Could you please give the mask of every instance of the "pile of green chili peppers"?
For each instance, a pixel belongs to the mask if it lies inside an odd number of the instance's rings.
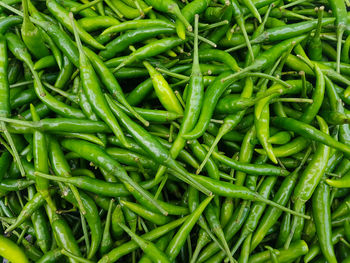
[[[26,263],[31,262],[110,263],[114,262],[265,263],[325,263],[350,262],[350,22],[349,1],[340,0],[66,0],[0,0],[0,262]]]

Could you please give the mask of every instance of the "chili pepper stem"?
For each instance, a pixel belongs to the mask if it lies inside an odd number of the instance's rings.
[[[179,5],[174,5],[169,8],[171,12],[175,14],[187,28],[187,29],[190,33],[193,29],[192,27],[187,20],[182,14],[178,6]]]
[[[232,78],[233,79],[239,79],[239,77],[240,77],[245,73],[250,71],[252,69],[249,66],[245,68],[240,71],[237,72],[226,77],[221,79],[221,82],[226,82],[224,81],[231,80],[233,82]]]
[[[267,204],[277,208],[283,211],[291,214],[297,216],[304,218],[308,220],[310,219],[310,216],[306,215],[294,210],[289,209],[276,203],[257,194],[256,193],[256,198],[260,201],[265,202]]]
[[[339,24],[337,28],[337,49],[336,66],[336,72],[339,73],[340,73],[340,61],[341,55],[342,37],[345,30],[345,25],[343,24]]]
[[[245,39],[246,44],[248,48],[249,53],[251,57],[252,61],[254,61],[254,53],[248,36],[245,26],[243,17],[240,17],[237,21],[238,24],[242,31],[243,35]]]
[[[22,176],[23,178],[25,175],[26,174],[20,158],[17,150],[15,146],[12,138],[10,133],[8,131],[5,122],[0,120],[0,122],[1,128],[4,133],[5,137],[7,140],[11,148],[13,155],[14,159],[15,159],[19,169]]]
[[[69,184],[69,188],[70,188],[78,204],[78,207],[81,213],[84,215],[86,214],[86,210],[81,199],[79,192],[74,186]]]
[[[288,88],[291,88],[291,85],[277,77],[263,73],[259,72],[247,72],[249,73],[245,73],[245,77],[246,76],[266,78],[267,80],[271,80],[284,86]]]
[[[224,235],[223,231],[216,231],[214,229],[214,232],[216,232],[217,235],[222,244],[223,244],[225,252],[228,258],[229,262],[233,263],[237,263],[237,261],[233,258],[233,254],[231,252]]]
[[[218,133],[214,141],[208,151],[206,155],[198,169],[196,170],[196,174],[199,174],[202,170],[213,152],[214,151],[216,146],[224,135],[229,131],[230,131],[231,127],[230,125],[224,123],[220,128]]]
[[[81,257],[75,255],[65,249],[63,249],[62,248],[61,253],[69,258],[76,260],[77,262],[86,263],[92,263],[95,261],[88,260]]]
[[[70,10],[71,12],[75,14],[81,12],[81,11],[91,7],[103,1],[104,0],[94,0],[90,2],[82,5],[78,7],[72,7]]]
[[[215,48],[217,47],[217,44],[216,44],[212,41],[202,36],[199,36],[198,34],[198,39],[205,43],[209,44],[210,45]],[[194,37],[194,34],[192,32],[188,32],[187,30],[186,34],[192,37]]]

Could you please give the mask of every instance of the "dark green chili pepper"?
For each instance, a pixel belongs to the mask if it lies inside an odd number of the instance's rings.
[[[249,211],[249,206],[247,205],[242,204],[242,207],[237,207],[232,217],[229,222],[226,226],[224,230],[226,241],[230,241],[236,233],[240,230],[248,215]],[[212,243],[209,245],[203,250],[198,259],[198,262],[203,262],[212,256],[216,258],[219,258],[214,254],[216,253],[220,250],[219,246],[215,243]],[[225,253],[222,258],[222,260],[225,256]]]
[[[331,222],[330,199],[330,188],[326,183],[321,181],[318,185],[312,197],[312,202],[313,216],[316,227],[316,231],[321,249],[323,254],[328,262],[337,262],[332,242],[332,229]]]
[[[75,133],[88,132],[92,133],[101,132],[111,132],[107,125],[102,122],[97,121],[83,120],[76,119],[60,118],[42,119],[38,121],[25,121],[6,118],[0,118],[2,121],[10,123],[9,126],[10,128],[24,131],[24,133],[33,133],[34,129],[43,132],[47,131],[56,132],[70,132]]]
[[[322,252],[321,251],[321,249],[318,243],[317,243],[310,246],[309,250],[305,256],[304,255],[304,260],[306,263],[311,261],[313,259]],[[340,238],[344,236],[344,229],[342,228],[337,228],[332,231],[333,232],[332,237],[332,241],[333,245],[337,244],[339,242]]]
[[[22,179],[5,179],[1,181],[0,185],[0,189],[4,191],[17,191],[25,189],[31,185],[32,185],[36,182],[32,180]]]
[[[154,41],[136,50],[131,54],[125,58],[121,64],[112,71],[114,72],[118,71],[121,68],[132,63],[137,60],[142,60],[146,58],[152,57],[167,51],[185,42],[181,39],[174,37],[170,37]]]
[[[99,55],[106,59],[109,59],[115,57],[115,55],[121,52],[126,49],[131,45],[139,42],[156,36],[162,34],[169,34],[175,32],[174,28],[170,27],[164,27],[158,26],[160,27],[149,27],[137,29],[126,33],[118,37],[111,41],[106,45],[106,49],[100,52]]]
[[[35,131],[33,135],[33,146],[34,166],[36,171],[44,173],[48,173],[49,169],[48,158],[46,135],[39,131]],[[51,198],[49,191],[49,181],[43,178],[36,178],[36,187],[51,208],[51,209],[55,210],[55,206]],[[30,108],[33,121],[39,121],[40,119],[36,112],[35,108],[31,103]]]
[[[282,117],[276,117],[272,119],[272,124],[280,128],[287,129],[290,131],[293,131],[306,138],[308,138],[324,144],[339,150],[343,152],[348,156],[350,153],[350,147],[344,144],[337,141],[329,135],[317,129],[310,125],[304,124],[296,120],[290,118]],[[321,116],[316,119],[321,120]]]
[[[324,96],[325,88],[325,80],[322,72],[319,67],[315,64],[314,71],[315,69],[316,81],[316,87],[313,94],[312,98],[314,102],[306,108],[303,114],[299,120],[306,123],[310,123],[314,118],[317,114],[322,104]]]
[[[99,75],[102,82],[107,88],[112,96],[115,98],[125,107],[140,121],[146,126],[150,125],[149,124],[141,115],[132,108],[126,99],[120,86],[118,82],[111,72],[105,65],[100,58],[100,57],[90,50],[86,48],[84,50],[86,53],[91,59],[90,61],[97,73]]]
[[[46,253],[36,262],[38,263],[54,263],[58,261],[61,258],[62,254],[60,249],[54,249],[56,250],[52,250]]]
[[[37,209],[35,212],[32,208],[33,213],[31,214],[31,218],[34,228],[36,234],[37,242],[39,246],[44,253],[46,253],[49,251],[51,243],[51,237],[50,228],[46,214],[42,207],[40,206],[41,207],[36,207]],[[29,187],[28,190],[28,198],[32,199],[35,195],[35,190],[33,187]],[[27,207],[30,211],[30,206],[29,208]],[[18,222],[18,219],[15,221]],[[43,200],[45,200],[44,197]],[[20,213],[23,214],[23,212]],[[8,228],[7,231],[9,231]]]
[[[84,52],[82,45],[79,38],[76,25],[72,18],[72,20],[74,33],[77,43],[79,51],[79,62],[80,76],[82,84],[83,90],[92,107],[96,113],[103,121],[107,123],[113,132],[121,141],[125,146],[129,146],[128,145],[117,121],[113,114],[109,108],[107,103],[100,88],[98,79],[90,61]]]
[[[109,97],[107,97],[110,106],[113,111],[120,120],[123,126],[131,133],[134,138],[140,145],[154,160],[167,167],[173,169],[178,173],[178,177],[196,187],[203,192],[210,195],[210,192],[200,184],[193,180],[186,170],[182,167],[172,158],[170,154],[156,139],[140,126],[130,120],[128,116],[124,113],[113,103]]]
[[[260,218],[265,209],[266,205],[267,204],[259,203],[254,203],[251,208],[251,210],[247,219],[244,225],[239,238],[234,247],[233,249],[232,247],[231,254],[233,255],[242,243],[248,236],[254,232],[255,228],[256,228]],[[276,182],[276,177],[269,177],[265,179],[261,185],[258,190],[259,194],[265,198],[269,198],[268,197],[272,189]]]
[[[54,57],[54,56],[48,55],[50,56],[43,57],[37,61],[34,65],[34,70],[38,71],[46,68],[54,67],[58,64],[57,63]]]
[[[178,231],[170,242],[166,250],[166,253],[170,260],[171,261],[173,261],[177,256],[180,251],[181,248],[185,242],[187,237],[200,216],[203,212],[206,207],[209,203],[212,200],[213,196],[210,196],[205,199],[188,217],[182,226]]]
[[[78,245],[75,239],[71,229],[67,223],[61,216],[57,214],[53,211],[51,209],[49,206],[45,206],[50,222],[53,232],[56,241],[59,247],[63,248],[71,253],[75,254],[73,255],[81,256],[81,253]],[[71,258],[69,258],[69,262],[74,263],[79,262]]]
[[[316,31],[313,37],[309,40],[308,47],[309,52],[308,53],[311,60],[319,61],[322,60],[322,45],[320,37],[320,35],[322,28],[322,23],[324,10],[324,6],[320,6],[322,7],[316,8],[318,17],[318,22],[317,26]]]
[[[0,33],[2,34],[6,33],[7,29],[15,25],[19,24],[24,20],[19,16],[9,16],[0,19]]]
[[[130,241],[116,248],[115,248],[105,255],[99,260],[99,263],[109,263],[114,262],[123,256],[128,254],[137,249],[138,247],[137,243],[133,241]],[[158,238],[162,236],[176,228],[185,222],[188,217],[188,216],[181,218],[173,221],[167,224],[154,229],[141,236],[143,238],[150,241],[156,240]]]
[[[118,25],[112,26],[108,28],[102,32],[102,35],[106,35],[112,33],[116,33],[125,31],[130,30],[134,30],[140,28],[144,28],[157,26],[168,27],[172,28],[175,26],[171,23],[163,20],[155,19],[143,19],[141,20],[136,20],[126,21]]]
[[[90,197],[83,193],[79,193],[77,189],[73,186],[69,185],[69,187],[64,187],[60,185],[61,192],[65,193],[65,199],[77,206],[81,209],[83,214],[86,218],[91,232],[91,246],[88,254],[88,258],[93,257],[97,250],[100,244],[102,236],[101,229],[101,223],[97,210],[96,205]],[[51,166],[55,173],[59,176],[65,177],[69,176],[70,171],[69,166],[67,162],[64,157],[63,153],[60,148],[58,142],[54,138],[50,137],[49,148],[49,154]]]
[[[126,232],[131,236],[132,240],[134,240],[140,247],[145,253],[147,255],[151,257],[154,262],[165,263],[169,263],[171,262],[168,258],[166,254],[159,249],[156,245],[151,242],[144,239],[137,235],[133,232],[126,226],[122,224],[119,224],[124,230]]]
[[[21,29],[21,33],[23,41],[31,53],[37,58],[41,58],[50,55],[49,51],[44,43],[43,39],[37,27],[30,21],[28,7],[28,0],[22,0],[23,13],[24,13],[23,21]]]
[[[39,99],[40,99],[46,104],[53,110],[65,116],[71,116],[77,118],[84,118],[84,116],[80,110],[71,107],[58,100],[45,90],[41,83],[38,73],[33,69],[33,63],[31,59],[30,55],[26,50],[25,46],[21,41],[16,35],[11,33],[7,33],[6,36],[9,46],[9,48],[14,55],[20,60],[26,63],[30,69],[34,77],[34,85],[35,91]]]
[[[291,215],[286,213],[283,217],[281,223],[280,227],[280,231],[276,242],[276,247],[281,248],[279,247],[283,247],[289,236],[289,234],[291,230]],[[287,206],[290,207],[290,205]],[[308,220],[307,222],[309,222]]]
[[[274,201],[282,205],[286,205],[291,196],[297,181],[299,175],[299,171],[307,160],[311,150],[310,148],[305,155],[299,166],[296,168],[292,174],[285,178],[280,187],[273,200]],[[251,250],[252,252],[263,239],[267,233],[270,228],[277,222],[278,218],[282,215],[282,211],[278,210],[273,207],[268,207],[257,229],[253,235],[251,245]]]
[[[154,200],[150,194],[149,194],[140,186],[128,176],[124,168],[116,161],[109,156],[105,151],[101,149],[97,146],[93,144],[77,140],[67,139],[62,142],[62,146],[74,152],[77,152],[81,156],[93,162],[115,176],[125,184],[134,189],[140,193],[162,213],[166,213],[166,211]],[[79,149],[84,150],[81,152]]]
[[[31,200],[27,202],[25,206],[23,207],[21,212],[17,217],[15,223],[14,223],[9,227],[6,230],[6,232],[9,232],[13,230],[23,223],[27,218],[31,216],[32,213],[40,208],[45,202],[45,200],[40,193],[36,193],[35,195],[31,197]]]
[[[305,204],[311,197],[316,188],[320,181],[324,172],[325,172],[330,153],[330,148],[323,144],[319,144],[315,153],[311,161],[306,168],[301,176],[301,177],[293,192],[294,207],[296,211],[300,211],[305,210]],[[288,240],[290,241],[293,236],[298,224],[302,223],[299,218],[294,218],[290,235]],[[324,120],[320,117],[317,117],[318,122],[323,133],[328,134],[328,126]],[[288,245],[286,242],[285,247]]]
[[[309,250],[308,246],[305,241],[301,240],[300,240],[291,244],[291,246],[287,249],[283,249],[279,250],[279,254],[277,254],[277,258],[278,262],[282,263],[283,262],[288,262],[306,254]],[[270,252],[271,251],[267,250],[266,251],[258,253],[255,254],[250,257],[248,262],[251,263],[258,263],[268,261],[270,258]]]
[[[100,249],[99,249],[101,254],[103,255],[109,252],[112,248],[113,243],[112,240],[110,228],[111,228],[112,211],[113,205],[114,200],[112,198],[109,203],[107,217],[106,215],[106,220],[104,229],[102,237]]]

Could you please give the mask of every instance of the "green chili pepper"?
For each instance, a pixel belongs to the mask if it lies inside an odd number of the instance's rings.
[[[23,0],[22,3],[23,10],[24,14],[23,21],[21,29],[21,33],[23,41],[32,54],[37,58],[41,58],[49,55],[49,51],[44,43],[43,39],[39,31],[34,24],[30,21],[29,17],[28,4],[28,0]]]
[[[312,202],[313,216],[316,227],[316,231],[322,252],[323,254],[329,262],[336,262],[337,260],[334,251],[332,241],[331,213],[330,208],[330,190],[328,185],[324,182],[320,182],[315,191],[312,197]]]
[[[73,33],[73,28],[71,22],[70,23],[69,13],[65,8],[60,5],[54,0],[46,0],[46,5],[51,14],[71,32]],[[97,49],[104,49],[104,46],[102,45],[98,42],[78,24],[76,25],[77,29],[77,33],[78,32],[81,39],[86,43]]]
[[[3,236],[0,236],[1,250],[0,255],[14,263],[24,263],[29,262],[29,260],[21,248],[17,246],[14,242],[7,238]]]

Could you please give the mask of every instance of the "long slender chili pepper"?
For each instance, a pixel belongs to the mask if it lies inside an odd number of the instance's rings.
[[[44,134],[39,131],[35,131],[33,135],[33,146],[34,166],[36,171],[44,173],[48,173],[49,170],[48,157],[46,138],[45,134]],[[36,178],[36,188],[42,195],[50,207],[54,210],[56,209],[49,192],[49,181],[43,178]],[[36,112],[35,107],[31,104],[30,106],[32,117],[34,121],[40,121],[39,117]]]
[[[320,37],[322,27],[322,23],[324,11],[324,6],[319,7],[321,8],[317,8],[318,19],[318,23],[315,34],[314,35],[309,41],[308,45],[309,51],[308,53],[310,57],[310,59],[314,60],[319,61],[322,59],[322,43]]]
[[[312,197],[312,201],[313,217],[316,227],[316,231],[322,252],[323,254],[329,262],[335,262],[337,261],[334,250],[332,242],[331,220],[330,203],[330,190],[328,185],[324,182],[320,182],[315,191]]]
[[[198,16],[195,16],[195,37],[194,48],[193,63],[191,75],[189,82],[188,91],[188,95],[186,101],[186,106],[183,119],[180,126],[178,135],[173,144],[170,150],[170,154],[172,158],[176,158],[184,146],[186,142],[182,136],[182,135],[193,128],[198,118],[204,88],[203,85],[203,78],[199,67],[198,40]],[[165,171],[165,167],[161,166],[156,174],[156,178],[159,178]]]
[[[237,0],[231,0],[231,4],[233,7],[233,15],[243,34],[249,51],[249,53],[253,61],[254,61],[254,55],[251,44],[248,37],[245,26],[243,15],[242,11],[239,4]]]
[[[140,193],[161,212],[167,214],[167,212],[153,199],[151,195],[147,193],[147,192],[128,176],[124,168],[116,161],[110,157],[110,156],[97,146],[83,141],[67,139],[61,142],[63,146],[68,149],[76,152],[83,157],[95,163],[114,175],[125,184],[131,187],[136,190]],[[79,149],[83,150],[81,153]]]
[[[102,35],[113,33],[123,32],[124,31],[137,29],[137,28],[141,27],[145,28],[150,27],[156,27],[156,26],[173,28],[175,26],[171,23],[163,20],[157,19],[144,19],[142,20],[136,20],[126,21],[118,25],[112,26],[108,28],[102,32]]]
[[[343,152],[347,155],[349,155],[350,153],[350,147],[349,147],[345,144],[341,143],[333,138],[329,135],[317,129],[310,125],[304,124],[296,120],[290,118],[282,117],[274,117],[276,118],[272,118],[272,123],[277,127],[283,128],[284,129],[288,129],[289,131],[293,131],[305,137],[335,148]]]
[[[305,204],[311,197],[322,177],[322,176],[326,169],[329,156],[330,152],[330,148],[324,144],[320,144],[317,149],[312,159],[312,160],[304,171],[298,183],[295,188],[293,193],[294,207],[296,211],[301,211],[305,208]],[[320,117],[317,118],[321,130],[326,134],[328,133],[328,126],[324,120]],[[290,242],[298,223],[298,221],[295,217],[292,224],[292,229],[288,241]],[[288,247],[288,242],[286,242],[285,247]]]
[[[73,25],[74,33],[77,43],[79,51],[80,76],[82,83],[83,90],[89,101],[92,107],[99,117],[107,123],[112,130],[115,135],[128,147],[128,145],[126,141],[119,125],[112,112],[111,112],[99,86],[99,83],[95,72],[88,58],[85,54],[81,44],[80,39],[78,35],[75,23],[71,17]]]
[[[122,224],[119,224],[131,237],[140,247],[145,253],[153,258],[156,258],[155,262],[164,263],[171,262],[165,254],[159,249],[158,249],[156,245],[149,241],[147,241],[142,238],[138,236],[134,233],[126,226]]]
[[[106,263],[119,261],[142,262],[233,262],[248,263],[305,261],[326,262],[349,261],[350,233],[350,146],[350,79],[350,30],[347,11],[348,0],[331,0],[327,3],[299,0],[287,4],[274,0],[164,0],[46,0],[41,2],[26,0],[1,0],[0,5],[0,222],[0,233],[16,243],[23,253],[4,244],[9,252],[25,255],[25,259],[0,251],[0,259],[16,261]]]
[[[50,246],[52,241],[51,237],[50,228],[45,212],[42,207],[39,207],[38,209],[31,214],[31,218],[36,235],[37,241],[41,249],[45,254],[50,248]],[[34,196],[35,192],[35,188],[33,187],[29,187],[28,190],[28,197],[31,198]],[[44,198],[41,199],[45,200]],[[23,215],[22,211],[21,212]]]
[[[205,208],[209,203],[212,200],[213,196],[210,196],[205,199],[196,209],[192,214],[190,214],[182,226],[170,242],[166,250],[166,253],[170,260],[174,260],[179,252],[180,252],[180,249],[186,240],[186,239],[189,234],[189,233],[202,213]]]
[[[147,153],[156,161],[163,165],[176,171],[181,179],[182,180],[186,181],[203,192],[210,195],[212,193],[209,191],[199,183],[192,179],[192,178],[185,169],[178,164],[171,156],[169,152],[151,135],[140,126],[130,120],[128,116],[119,109],[112,101],[108,96],[107,99],[113,111],[120,120],[123,126],[131,133],[134,138]]]
[[[0,36],[0,89],[1,93],[0,98],[0,117],[9,117],[11,112],[10,99],[10,95],[8,75],[8,63],[7,46],[7,42],[5,37],[1,33]],[[14,158],[18,164],[22,176],[26,175],[25,174],[24,169],[13,141],[12,137],[7,129],[7,125],[2,121],[0,121],[0,126],[4,133],[5,137],[10,145],[12,152]]]
[[[293,191],[297,181],[300,171],[300,170],[307,160],[311,152],[311,148],[309,148],[299,166],[294,170],[292,174],[285,179],[284,180],[281,185],[273,200],[277,203],[282,205],[286,205]],[[258,227],[252,238],[251,247],[250,249],[252,252],[263,239],[267,233],[267,232],[271,227],[278,219],[283,213],[279,210],[275,210],[277,208],[269,207],[262,218]]]

